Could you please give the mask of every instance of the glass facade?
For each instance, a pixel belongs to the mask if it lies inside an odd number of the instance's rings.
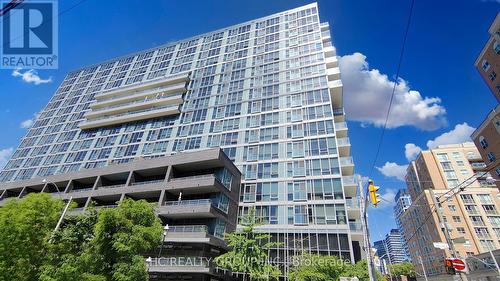
[[[240,215],[255,207],[264,224],[258,230],[273,233],[273,238],[285,244],[272,254],[283,259],[301,249],[319,253],[339,255],[352,261],[360,258],[359,242],[362,238],[358,225],[359,206],[346,207],[346,199],[356,198],[356,185],[342,102],[342,87],[335,49],[331,43],[329,24],[320,22],[317,4],[305,6],[102,63],[69,73],[28,132],[0,175],[1,182],[16,181],[134,161],[134,159],[160,157],[181,151],[220,146],[245,176],[241,189]],[[82,130],[79,125],[85,122],[97,95],[127,87],[164,79],[181,74],[189,74],[186,93],[178,94],[183,99],[177,114]],[[224,185],[232,180],[222,171],[217,177]],[[155,101],[167,98],[164,94],[155,96]],[[138,114],[143,110],[119,114]]]

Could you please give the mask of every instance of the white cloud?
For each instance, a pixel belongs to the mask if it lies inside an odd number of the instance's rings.
[[[455,125],[455,128],[448,132],[446,132],[437,137],[433,140],[429,140],[427,143],[427,147],[431,149],[437,147],[438,145],[451,144],[461,143],[471,141],[470,136],[474,131],[476,129],[465,123]]]
[[[0,169],[2,169],[6,164],[10,158],[10,157],[13,153],[14,150],[11,146],[10,148],[2,149],[0,151]]]
[[[25,129],[27,128],[29,128],[33,125],[34,121],[33,119],[29,119],[22,121],[20,125],[20,127]]]
[[[26,129],[31,127],[34,123],[35,122],[37,117],[38,117],[39,113],[38,112],[34,114],[33,113],[33,117],[25,120],[20,123],[20,128]]]
[[[396,191],[392,189],[385,189],[381,195],[380,196],[381,200],[382,200],[379,205],[379,206],[384,208],[387,207],[391,207],[395,205],[395,201],[394,200],[396,195]]]
[[[408,161],[411,161],[416,159],[416,158],[422,150],[420,147],[412,143],[407,143],[405,146],[405,156]]]
[[[406,172],[407,165],[400,165],[396,163],[392,162],[387,162],[381,167],[376,167],[378,171],[387,177],[394,177],[402,181],[404,181],[404,179]]]
[[[377,69],[370,69],[366,57],[360,53],[342,56],[339,61],[340,65],[342,81],[344,86],[344,102],[348,118],[365,123],[372,124],[379,127],[384,125],[387,112],[394,83],[388,79],[387,75],[383,74]],[[434,130],[446,125],[445,108],[440,104],[441,100],[436,97],[422,97],[419,91],[409,89],[408,82],[403,79],[399,79],[396,86],[395,93],[390,115],[388,121],[387,128],[395,128],[403,126],[414,126],[423,130]]]
[[[39,76],[37,71],[33,69],[28,70],[23,73],[22,71],[21,73],[21,69],[16,69],[12,71],[12,76],[17,77],[22,77],[22,80],[27,83],[32,83],[36,85],[48,83],[52,82],[52,76],[47,79],[43,79]]]

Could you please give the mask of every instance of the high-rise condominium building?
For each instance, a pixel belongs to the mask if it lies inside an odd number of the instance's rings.
[[[284,244],[270,254],[282,261],[304,250],[315,253],[337,255],[352,261],[360,259],[362,235],[359,223],[359,204],[356,199],[356,183],[353,177],[354,168],[344,115],[342,87],[335,48],[332,44],[329,24],[320,21],[318,6],[314,3],[212,32],[104,62],[69,73],[28,132],[0,175],[1,182],[14,182],[51,176],[132,162],[138,159],[162,157],[178,152],[220,146],[243,174],[239,204],[240,216],[254,207],[263,224],[258,230],[273,234],[273,239]],[[4,191],[2,198],[23,195]]]
[[[411,259],[417,271],[423,275],[420,257],[428,275],[442,275],[440,280],[446,280],[444,262],[445,258],[453,257],[452,251],[436,248],[433,243],[437,242],[448,243],[440,225],[444,225],[448,230],[459,257],[464,258],[469,255],[476,254],[490,250],[500,248],[500,201],[497,196],[499,189],[485,181],[486,176],[484,170],[486,166],[473,143],[469,143],[444,145],[422,152],[412,164],[408,166],[406,178],[408,190],[411,196],[412,204],[401,216],[401,220],[404,230],[404,237],[409,247]],[[443,224],[439,220],[433,197],[440,203],[443,216]],[[458,185],[466,188],[458,193],[446,193]]]
[[[397,227],[401,238],[404,236],[404,228],[401,222],[401,217],[406,210],[410,207],[411,203],[411,198],[406,189],[400,189],[397,193],[395,197],[394,215]],[[402,238],[403,247],[405,258],[407,261],[409,258],[409,250],[405,240],[403,239]]]
[[[386,266],[391,264],[395,264],[404,262],[408,260],[404,247],[404,240],[401,234],[398,229],[391,229],[389,233],[387,233],[384,239],[374,242],[374,247],[377,251],[377,255],[380,260],[384,261],[380,266],[383,272],[388,272]]]
[[[476,68],[498,101],[500,102],[500,76],[498,79],[497,77],[500,73],[500,12],[499,12],[488,30],[490,37],[483,49],[476,60],[475,64]]]
[[[499,12],[488,30],[490,37],[476,61],[476,67],[495,97],[500,103],[500,78],[495,77],[500,73],[500,14]],[[471,136],[479,151],[484,161],[489,165],[497,163],[500,156],[500,105],[497,104],[489,113],[482,123],[478,127]],[[500,190],[500,167],[496,167],[492,173],[491,173],[498,189]]]
[[[500,167],[499,163],[500,155],[500,104],[490,111],[485,119],[477,129],[473,133],[471,136],[482,158],[488,167],[492,167],[490,182],[495,184],[500,191]]]

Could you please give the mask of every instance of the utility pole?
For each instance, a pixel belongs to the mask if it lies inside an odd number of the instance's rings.
[[[421,264],[425,280],[428,281],[427,276],[424,265],[422,259],[421,255],[420,257],[419,255],[419,260]]]
[[[376,281],[375,276],[376,276],[373,259],[372,255],[371,246],[368,229],[367,214],[367,199],[366,201],[363,185],[360,178],[358,178],[358,186],[360,197],[360,209],[361,215],[362,221],[361,219],[362,228],[364,236],[364,245],[367,256],[367,262],[369,277],[369,281]]]
[[[498,274],[499,277],[500,275],[500,268],[496,259],[494,255],[492,250],[489,251],[489,252],[491,256],[491,258],[492,258],[497,270]]]
[[[383,239],[382,241],[385,249],[386,255],[387,256],[389,261],[389,265],[392,266],[392,262],[390,254],[388,250],[387,245],[385,240],[386,239],[382,237]],[[386,266],[391,281],[393,280],[390,268]],[[384,266],[385,264],[385,259],[384,261]]]
[[[435,208],[436,206],[436,210],[438,217],[438,221],[440,225],[444,235],[449,248],[451,251],[454,258],[456,258],[459,256],[457,251],[456,250],[452,239],[450,235],[449,230],[444,220],[444,217],[441,202],[439,202],[436,198],[434,191],[431,189],[429,189]],[[462,281],[467,281],[467,278],[464,273],[460,272],[459,275]]]

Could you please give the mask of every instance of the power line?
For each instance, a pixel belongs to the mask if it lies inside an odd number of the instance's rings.
[[[465,188],[469,186],[475,182],[470,180],[473,176],[465,180],[460,184],[446,192],[442,194],[436,198],[439,202],[439,199],[443,197],[450,192],[458,190],[457,192],[452,195],[455,195],[464,190],[465,190]],[[429,219],[433,214],[434,212],[438,207],[439,206],[433,206],[431,209],[430,213],[424,220],[420,225],[412,234],[407,240],[408,244],[418,232]],[[497,165],[495,165],[498,160],[494,162],[493,162],[490,168],[488,168],[485,172],[484,170],[483,176],[485,175],[497,167]],[[468,183],[464,186],[460,186],[465,183]]]
[[[3,16],[11,10],[20,5],[24,0],[12,0],[12,1],[8,3],[2,8],[0,8],[0,17]]]
[[[59,12],[57,16],[57,18],[70,11],[83,3],[87,1],[88,0],[80,0],[71,6],[66,9]],[[10,43],[14,42],[22,38],[23,38],[24,34],[21,35],[6,42],[3,46],[4,48],[9,45],[10,45]],[[39,26],[42,26],[48,22],[52,21],[55,18],[53,17],[52,17],[45,21]]]
[[[401,67],[404,55],[405,47],[410,26],[411,22],[414,5],[415,0],[412,0],[409,13],[407,22],[403,38],[403,42],[401,47],[399,59],[396,74],[395,81],[393,87],[389,104],[383,128],[382,129],[375,156],[369,175],[371,177],[378,158],[383,141],[387,125],[391,110],[396,88],[398,81]]]

